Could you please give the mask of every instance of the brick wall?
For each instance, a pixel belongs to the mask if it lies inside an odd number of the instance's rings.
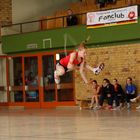
[[[140,92],[140,44],[134,44],[132,45],[123,45],[106,47],[94,48],[88,49],[87,60],[88,63],[92,66],[93,66],[99,63],[100,62],[104,62],[105,64],[105,68],[100,75],[97,76],[92,73],[93,72],[87,71],[85,72],[88,79],[91,78],[96,79],[100,85],[101,83],[102,85],[102,80],[105,78],[107,78],[112,82],[113,79],[116,78],[120,81],[119,82],[123,87],[124,88],[126,80],[127,77],[129,76],[133,78],[133,82],[136,84],[139,94]],[[79,99],[84,99],[88,97],[91,97],[92,93],[91,86],[84,85],[82,80],[78,71],[76,71],[75,76],[75,82],[76,98]]]
[[[12,21],[12,0],[0,0],[0,23],[1,25],[5,25],[11,23]]]

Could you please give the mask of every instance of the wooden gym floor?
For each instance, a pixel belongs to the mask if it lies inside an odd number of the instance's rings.
[[[42,109],[12,110],[0,109],[0,140],[140,140],[140,111],[132,110],[111,111],[107,110],[100,110],[96,111],[90,110],[79,110],[79,108],[75,107],[68,108],[64,107],[65,108],[49,109]]]

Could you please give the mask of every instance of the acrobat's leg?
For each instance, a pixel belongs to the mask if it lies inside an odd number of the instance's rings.
[[[58,64],[56,66],[56,70],[54,72],[54,79],[56,84],[60,84],[60,76],[64,75],[65,73],[65,69],[63,68],[64,67]]]
[[[104,66],[104,63],[100,63],[99,66],[94,68],[86,64],[85,64],[87,69],[91,70],[94,74],[98,75],[104,68],[105,64]]]

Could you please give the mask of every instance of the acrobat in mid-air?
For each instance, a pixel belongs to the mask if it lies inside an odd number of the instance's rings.
[[[87,84],[89,83],[84,73],[84,70],[85,68],[90,70],[96,75],[100,73],[103,69],[104,67],[104,63],[100,63],[97,67],[94,68],[88,65],[85,60],[86,54],[86,49],[87,49],[85,45],[85,43],[81,43],[78,47],[78,49],[73,51],[73,52],[68,55],[65,57],[59,60],[59,61],[56,65],[56,70],[54,72],[54,76],[55,82],[58,86],[60,83],[60,76],[64,75],[65,73],[73,70],[78,68],[79,66],[79,70],[82,78],[85,83]]]

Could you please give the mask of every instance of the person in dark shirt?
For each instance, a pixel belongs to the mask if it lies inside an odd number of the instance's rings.
[[[100,107],[102,107],[105,99],[107,99],[108,103],[108,109],[112,109],[113,101],[114,87],[113,86],[108,79],[104,79],[103,82],[103,84],[101,90],[101,94],[99,100]]]
[[[108,0],[97,0],[98,5],[99,3],[100,8],[106,7],[105,6],[105,5],[107,1]]]
[[[117,79],[113,79],[114,93],[114,99],[116,107],[116,108],[120,109],[122,106],[124,102],[125,98],[125,94],[123,90],[121,85],[119,83],[118,85],[118,80]]]
[[[107,0],[108,3],[114,3],[118,0]]]
[[[67,10],[68,15],[66,19],[67,21],[67,26],[71,26],[76,25],[78,24],[78,20],[76,16],[74,15],[72,10],[70,9]]]

